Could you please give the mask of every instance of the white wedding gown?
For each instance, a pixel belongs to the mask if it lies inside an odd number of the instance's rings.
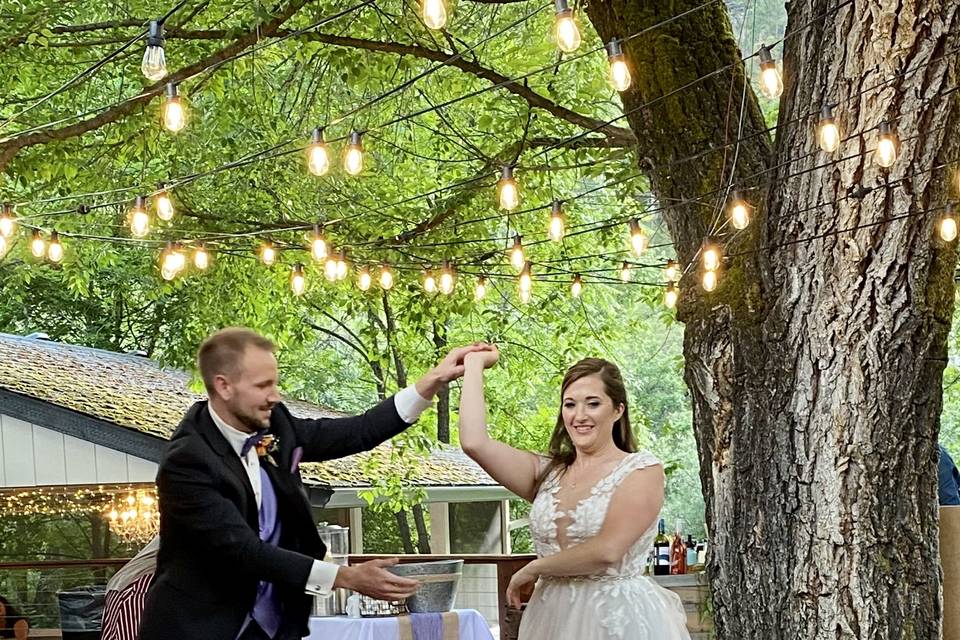
[[[689,640],[684,609],[679,597],[643,575],[646,559],[656,534],[656,520],[627,552],[619,566],[602,575],[573,577],[541,577],[523,615],[518,640]],[[534,500],[530,514],[530,526],[537,555],[541,557],[560,553],[561,547],[558,538],[558,520],[566,516],[566,547],[575,546],[598,534],[604,521],[611,497],[615,490],[629,473],[660,462],[649,452],[636,452],[628,455],[604,478],[593,487],[589,496],[565,513],[558,510],[559,471],[554,471],[544,482]]]

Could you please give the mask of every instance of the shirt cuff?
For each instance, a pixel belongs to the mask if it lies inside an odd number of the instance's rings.
[[[310,595],[321,596],[325,596],[330,595],[333,591],[333,586],[340,566],[333,563],[315,560],[309,574],[305,588],[305,592]]]
[[[432,400],[428,400],[422,397],[413,384],[397,393],[394,397],[395,407],[400,417],[405,423],[410,424],[414,423],[424,411],[432,406]]]

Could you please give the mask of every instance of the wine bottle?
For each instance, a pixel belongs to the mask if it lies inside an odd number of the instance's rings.
[[[665,533],[665,520],[660,518],[658,528],[658,533],[654,541],[654,575],[669,575],[670,571],[670,542]]]
[[[686,550],[682,539],[680,522],[678,521],[670,548],[670,574],[675,575],[681,575],[686,573]]]

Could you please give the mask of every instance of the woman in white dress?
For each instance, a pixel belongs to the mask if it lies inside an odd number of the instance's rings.
[[[495,348],[466,355],[461,397],[459,433],[461,447],[498,482],[531,503],[530,526],[538,558],[513,576],[507,591],[508,604],[516,607],[536,584],[522,619],[519,640],[689,640],[684,610],[678,597],[643,575],[646,559],[653,541],[664,494],[663,465],[648,452],[637,452],[629,421],[625,388],[618,368],[608,361],[592,358],[581,360],[568,371],[561,385],[561,408],[546,457],[520,450],[488,437],[482,372],[497,363],[499,353]]]

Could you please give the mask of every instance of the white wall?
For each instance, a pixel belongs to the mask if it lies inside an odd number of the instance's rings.
[[[0,488],[52,485],[75,485],[154,482],[157,470],[155,463],[17,419],[0,413]]]

